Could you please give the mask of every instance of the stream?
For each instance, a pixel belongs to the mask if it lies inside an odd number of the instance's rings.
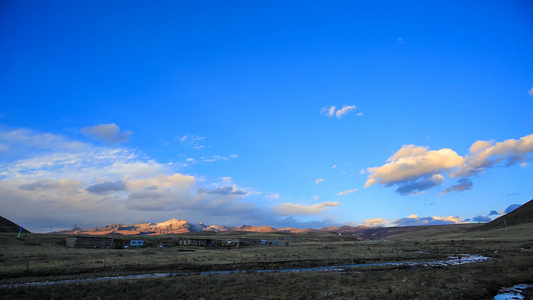
[[[525,295],[524,294],[525,290],[529,289],[533,289],[533,284],[519,284],[512,287],[500,290],[499,294],[492,299],[497,300],[514,300],[525,299]]]
[[[175,276],[202,275],[212,275],[253,272],[262,273],[287,272],[313,272],[330,271],[337,272],[348,271],[354,268],[382,266],[411,266],[434,267],[441,267],[465,264],[486,261],[491,258],[477,255],[462,254],[462,255],[448,257],[447,259],[431,261],[397,262],[354,264],[305,268],[275,269],[251,270],[212,271],[194,272],[177,272],[155,273],[149,273],[132,275],[97,277],[93,278],[75,279],[48,281],[41,281],[1,285],[0,288],[10,288],[32,286],[41,286],[59,284],[84,283],[91,282],[113,280],[143,279],[150,278],[157,278]]]

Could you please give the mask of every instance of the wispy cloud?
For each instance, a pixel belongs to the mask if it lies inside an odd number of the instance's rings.
[[[116,124],[112,123],[110,124],[102,124],[94,126],[86,127],[82,128],[81,133],[92,139],[96,141],[107,143],[117,144],[119,143],[128,142],[130,137],[132,133],[131,131],[125,131],[121,132],[119,127]]]
[[[469,190],[472,188],[473,184],[471,180],[467,178],[462,178],[457,181],[457,184],[450,186],[452,187],[447,188],[436,196],[440,196],[448,193],[452,191],[464,191]]]
[[[205,141],[205,137],[190,134],[186,134],[186,135],[179,137],[175,138],[175,140],[177,140],[181,143],[193,149],[200,149],[204,148],[203,142]]]
[[[315,180],[316,185],[317,184],[320,184],[324,179],[319,179]]]
[[[272,200],[276,200],[280,198],[280,194],[278,193],[268,193],[270,194],[266,194],[265,197],[266,198]]]
[[[532,96],[533,96],[533,88],[531,88],[528,92],[529,95]]]
[[[340,109],[336,109],[336,107],[334,106],[326,107],[322,108],[321,112],[324,114],[329,117],[333,117],[334,116],[339,119],[343,116],[356,109],[356,105],[350,105],[352,106],[345,105]],[[362,113],[359,113],[358,116],[362,116]]]
[[[325,202],[317,204],[309,205],[305,205],[298,203],[297,204],[291,203],[282,203],[276,207],[276,211],[281,215],[316,215],[321,213],[328,208],[338,206],[341,204],[338,202]]]
[[[359,190],[356,188],[354,189],[349,189],[345,191],[341,191],[334,195],[340,196],[338,195],[346,195],[357,192]]]
[[[206,157],[208,156],[202,156],[200,159],[200,161],[205,162],[213,162],[222,160],[224,161],[226,160],[238,158],[238,155],[236,154],[232,154],[228,156],[213,155],[213,156]]]

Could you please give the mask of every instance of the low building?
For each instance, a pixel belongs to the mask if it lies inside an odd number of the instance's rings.
[[[178,245],[183,246],[198,246],[202,247],[214,245],[210,239],[204,239],[184,238],[179,238],[177,242]]]
[[[144,245],[144,240],[130,240],[129,246],[134,247],[143,247]]]
[[[66,246],[73,248],[100,248],[109,249],[113,248],[113,238],[101,237],[80,237],[76,236],[78,237],[66,238]]]

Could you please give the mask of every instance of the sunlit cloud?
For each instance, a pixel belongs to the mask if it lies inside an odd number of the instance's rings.
[[[291,203],[283,203],[277,206],[275,209],[280,215],[315,215],[319,214],[323,212],[327,209],[333,207],[341,205],[339,202],[325,202],[317,204],[309,205],[305,205],[298,203],[297,204]]]
[[[496,143],[492,141],[477,141],[469,148],[469,154],[464,158],[451,149],[430,150],[426,147],[411,145],[405,145],[399,150],[387,159],[387,163],[379,167],[367,168],[368,178],[364,187],[369,187],[375,184],[387,186],[397,186],[396,191],[403,195],[407,195],[423,191],[439,185],[444,181],[444,175],[449,173],[449,177],[466,177],[481,173],[487,169],[498,166],[506,167],[522,163],[531,159],[530,155],[533,151],[533,134],[523,137],[518,140],[512,139]],[[455,185],[438,195],[441,195],[453,191],[464,191],[472,188],[472,182],[466,178],[461,180]]]
[[[389,224],[390,222],[386,219],[378,218],[374,218],[376,219],[369,219],[364,221],[363,224],[366,226],[370,227],[385,226]]]
[[[412,145],[405,145],[388,159],[386,164],[380,167],[367,168],[369,175],[364,187],[368,187],[374,184],[381,184],[387,186],[398,186],[397,190],[400,194],[405,195],[410,193],[427,189],[440,184],[444,179],[440,173],[444,172],[459,165],[463,162],[463,158],[451,149],[443,149],[435,151],[430,151],[425,147],[419,147]]]
[[[337,110],[335,106],[326,107],[322,108],[321,112],[327,116],[329,117],[333,117],[334,116],[339,119],[343,116],[356,109],[356,105],[347,106],[349,105],[344,105],[342,108]],[[362,116],[362,113],[359,113],[358,116]]]
[[[533,134],[523,137],[518,140],[510,139],[500,142],[494,143],[494,141],[477,141],[470,147],[469,152],[470,152],[465,158],[463,163],[459,166],[459,170],[452,173],[450,177],[465,177],[484,172],[486,169],[501,165],[505,166],[509,166],[522,163],[530,159],[529,154],[533,153]]]
[[[340,196],[338,195],[346,195],[357,192],[359,190],[356,188],[354,189],[349,189],[345,191],[341,191],[334,195]]]
[[[316,185],[317,184],[320,184],[324,179],[319,179],[315,180]]]
[[[110,124],[102,124],[94,126],[89,127],[85,127],[81,129],[81,133],[92,139],[96,141],[107,143],[119,143],[128,142],[130,137],[132,133],[131,131],[126,131],[120,132],[120,128],[116,124],[112,123]]]
[[[393,221],[391,225],[400,226],[409,226],[432,225],[438,225],[455,224],[466,223],[462,218],[452,216],[444,217],[432,216],[434,217],[420,217],[417,215],[411,215],[406,218],[400,218]]]

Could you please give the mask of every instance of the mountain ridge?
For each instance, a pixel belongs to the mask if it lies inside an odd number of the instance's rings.
[[[99,235],[109,235],[113,234],[120,235],[144,235],[167,234],[174,234],[198,232],[227,232],[231,231],[252,232],[260,232],[264,233],[273,232],[297,233],[316,232],[324,232],[353,233],[358,233],[371,227],[363,226],[346,226],[348,225],[325,227],[319,229],[309,228],[304,229],[288,227],[277,229],[271,226],[260,226],[244,225],[236,227],[231,226],[205,225],[204,223],[192,224],[186,220],[181,220],[173,218],[170,220],[156,223],[152,222],[146,223],[137,223],[132,225],[122,224],[113,224],[92,228],[85,229],[77,227],[71,229],[54,232],[60,234],[76,234]]]

